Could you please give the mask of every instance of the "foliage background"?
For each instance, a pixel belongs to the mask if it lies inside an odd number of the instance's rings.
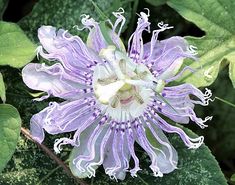
[[[71,27],[74,25],[80,25],[80,14],[93,12],[92,17],[99,17],[91,1],[73,0],[24,0],[18,1],[10,0],[3,15],[3,20],[18,23],[21,27],[34,42],[38,42],[36,36],[37,28],[44,24],[48,24],[69,29],[75,34],[79,34],[84,39],[86,35],[82,32],[77,32]],[[0,184],[4,185],[17,184],[75,184],[75,182],[63,172],[63,170],[59,167],[33,143],[23,136],[20,136],[15,153],[2,174],[0,174]],[[210,115],[214,116],[213,120],[205,130],[201,130],[191,125],[190,128],[199,135],[204,135],[206,144],[212,152],[219,164],[223,173],[230,184],[235,184],[230,178],[235,171],[235,115],[234,108],[216,99],[216,100],[207,107],[197,107],[196,112],[203,117]],[[121,6],[125,9],[128,22],[123,37],[125,42],[134,29],[137,18],[135,12],[143,11],[143,8],[149,8],[151,14],[150,19],[151,25],[151,29],[156,29],[157,23],[163,21],[175,27],[173,30],[166,31],[160,35],[160,40],[175,35],[201,37],[206,33],[192,23],[187,21],[182,17],[173,9],[166,5],[153,6],[151,0],[146,1],[142,0],[138,1],[124,0],[113,1],[97,0],[96,2],[108,17],[112,11],[116,10]],[[184,174],[176,171],[159,179],[152,178],[149,174],[147,162],[149,162],[145,154],[139,149],[138,153],[143,162],[144,168],[141,172],[139,177],[134,181],[130,176],[123,184],[128,184],[132,183],[141,184],[170,184],[174,181],[175,184],[188,184],[190,178],[190,184],[198,184],[199,173],[201,179],[199,184],[221,184],[225,183],[217,176],[217,172],[212,170],[208,175],[207,171],[213,164],[207,153],[202,153],[208,149],[204,146],[197,150],[180,150],[179,154],[184,160],[186,170]],[[22,69],[14,69],[6,66],[1,68],[6,87],[7,103],[15,106],[19,111],[23,121],[23,126],[28,128],[30,117],[35,113],[47,106],[48,102],[42,102],[32,103],[32,97],[29,93],[29,89],[23,84],[20,73]],[[213,95],[235,103],[235,94],[231,82],[228,77],[228,67],[224,64],[217,79],[209,88],[213,90]],[[90,184],[115,184],[115,181],[110,181],[101,168],[100,168],[95,179],[87,180]],[[185,148],[183,144],[179,143],[175,135],[169,135],[170,139],[176,148]],[[58,137],[47,135],[45,143],[49,148],[53,148],[53,140]],[[70,147],[64,149],[60,156],[62,160],[66,161],[70,151]],[[188,153],[196,158],[198,163],[194,163],[190,166],[192,158],[187,158]],[[201,166],[200,160],[208,161],[207,166]],[[144,38],[148,41],[152,35],[144,34]],[[0,0],[0,2],[6,2],[6,0]],[[0,6],[0,12],[4,9]]]

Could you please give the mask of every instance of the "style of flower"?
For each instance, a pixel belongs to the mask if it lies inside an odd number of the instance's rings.
[[[193,109],[196,103],[205,106],[210,102],[211,92],[207,88],[204,94],[192,85],[186,83],[178,86],[167,86],[167,84],[179,78],[185,70],[190,69],[189,67],[182,67],[185,58],[196,59],[193,47],[189,46],[185,39],[177,36],[161,41],[157,40],[158,34],[163,31],[172,28],[162,22],[158,24],[159,29],[153,31],[150,43],[143,44],[142,31],[150,32],[149,13],[140,12],[136,29],[129,39],[127,52],[120,38],[120,34],[125,21],[122,8],[120,11],[112,14],[117,18],[113,25],[110,20],[98,23],[87,15],[83,15],[82,22],[85,28],[90,29],[86,45],[79,36],[73,36],[63,29],[57,30],[51,26],[43,26],[38,29],[38,36],[41,44],[38,48],[38,54],[45,59],[55,62],[51,65],[32,63],[25,66],[22,72],[24,82],[31,89],[47,92],[46,96],[39,98],[40,101],[51,96],[57,97],[66,100],[62,103],[50,102],[48,107],[31,117],[30,129],[34,139],[41,143],[45,139],[44,130],[52,135],[75,131],[72,138],[60,138],[55,141],[54,149],[58,154],[62,149],[62,145],[70,144],[74,147],[71,154],[70,167],[74,175],[81,178],[95,176],[95,172],[99,165],[103,165],[106,174],[115,179],[124,179],[128,170],[132,176],[136,176],[140,169],[139,160],[133,148],[136,141],[147,153],[152,161],[150,167],[154,176],[161,177],[177,168],[178,157],[176,151],[163,133],[177,133],[188,148],[198,148],[203,142],[203,137],[191,138],[180,128],[169,123],[162,117],[166,117],[175,122],[185,124],[191,120],[202,128],[207,126],[203,123],[212,118],[207,116],[204,120],[197,117]],[[135,166],[130,167],[129,162],[132,157]],[[158,145],[153,145],[150,138],[154,138]],[[109,23],[110,29],[105,25]]]

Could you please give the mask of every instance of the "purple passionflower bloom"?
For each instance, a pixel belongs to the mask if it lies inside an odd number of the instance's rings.
[[[121,11],[113,13],[116,18],[114,25],[109,21],[111,29],[106,28],[87,15],[82,18],[83,27],[90,30],[86,45],[78,36],[74,36],[62,29],[57,30],[51,26],[43,26],[38,29],[38,36],[41,44],[38,48],[38,55],[50,61],[56,61],[51,65],[33,63],[26,65],[22,72],[24,82],[31,89],[47,92],[47,95],[38,99],[42,100],[50,96],[58,97],[64,99],[63,103],[50,102],[49,106],[31,118],[30,128],[34,139],[41,143],[45,139],[44,130],[52,135],[74,131],[73,138],[61,138],[55,141],[54,148],[55,152],[60,152],[62,145],[70,144],[74,146],[70,158],[70,167],[74,175],[81,178],[95,176],[95,172],[99,165],[103,165],[106,174],[115,179],[124,179],[128,170],[133,177],[140,170],[139,161],[134,149],[134,143],[137,142],[147,153],[152,161],[150,166],[154,176],[161,177],[177,168],[178,157],[175,149],[169,142],[164,133],[177,133],[188,148],[198,148],[203,142],[203,137],[191,138],[180,128],[167,123],[163,116],[168,118],[178,123],[187,124],[191,120],[202,128],[207,126],[203,123],[212,118],[207,116],[204,120],[197,117],[194,111],[195,104],[206,106],[210,102],[211,92],[207,88],[204,94],[191,84],[184,84],[176,86],[166,86],[171,82],[178,78],[187,67],[181,69],[185,58],[195,59],[195,51],[190,47],[185,39],[177,36],[161,41],[157,41],[158,33],[171,28],[166,24],[158,23],[159,30],[153,31],[151,41],[144,45],[141,32],[146,31],[150,32],[149,13],[140,13],[135,31],[129,38],[127,52],[120,38],[120,33],[125,21],[122,8]],[[128,164],[131,158],[135,161],[132,169]],[[155,146],[151,139],[155,138]]]

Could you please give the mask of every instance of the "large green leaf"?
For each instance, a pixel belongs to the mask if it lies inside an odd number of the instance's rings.
[[[167,4],[174,9],[181,15],[186,19],[194,23],[207,34],[201,38],[193,37],[186,37],[190,43],[198,48],[199,58],[199,62],[187,62],[194,68],[198,68],[198,71],[195,73],[188,72],[183,76],[182,80],[188,82],[192,83],[197,86],[207,86],[214,82],[218,74],[222,61],[229,63],[229,75],[234,87],[235,87],[235,21],[235,1],[227,0],[186,0],[167,0]],[[163,0],[155,0],[161,2]]]
[[[1,172],[11,158],[15,150],[19,135],[20,134],[21,122],[20,116],[17,110],[17,109],[10,105],[6,104],[1,104],[0,107],[0,146],[1,150],[0,155],[0,172]]]
[[[35,56],[35,51],[36,47],[27,37],[24,33],[19,26],[13,23],[9,23],[1,21],[0,24],[0,65],[9,65],[13,67],[21,67],[23,66],[32,60]]]
[[[125,15],[127,19],[127,24],[131,14],[131,1],[127,0],[113,0],[109,1],[103,0],[93,0],[93,2],[90,0],[85,1],[83,0],[49,0],[51,1],[45,0],[40,0],[34,7],[31,13],[20,21],[19,23],[23,30],[27,31],[29,35],[36,40],[37,34],[37,29],[43,25],[50,25],[54,26],[58,28],[62,28],[66,29],[75,34],[85,38],[88,31],[87,30],[83,31],[77,31],[77,29],[73,28],[76,24],[80,28],[82,28],[81,19],[81,14],[85,14],[89,15],[96,20],[101,20],[102,18],[98,12],[96,6],[100,8],[103,14],[111,18],[112,12],[117,10],[118,8],[123,7],[125,10]]]
[[[155,6],[158,6],[166,3],[167,0],[147,0],[145,1]]]
[[[4,103],[6,101],[5,88],[5,84],[4,83],[2,74],[0,72],[0,97]]]

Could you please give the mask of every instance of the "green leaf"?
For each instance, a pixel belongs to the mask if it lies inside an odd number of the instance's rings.
[[[113,0],[109,1],[105,0],[92,0],[94,1],[88,0],[87,1],[81,0],[49,0],[51,1],[45,0],[40,0],[34,7],[31,13],[20,21],[19,24],[22,28],[24,30],[28,33],[29,36],[37,41],[37,29],[43,25],[50,25],[58,28],[62,28],[68,30],[72,33],[78,35],[84,39],[87,37],[88,30],[79,31],[75,28],[73,28],[76,24],[80,28],[84,27],[81,23],[81,15],[86,14],[98,21],[102,21],[104,16],[111,18],[113,17],[112,12],[118,10],[118,8],[123,7],[125,11],[125,16],[127,19],[126,27],[131,14],[131,1],[127,0],[119,0],[121,1]],[[100,14],[99,8],[102,12],[103,17]]]
[[[0,0],[0,20],[1,20],[4,12],[7,6],[8,2],[8,0]]]
[[[199,62],[186,61],[188,65],[189,64],[194,68],[198,68],[198,71],[195,73],[188,72],[183,76],[182,80],[188,82],[192,83],[198,87],[203,86],[207,86],[213,83],[217,76],[221,65],[222,61],[229,63],[229,69],[230,67],[229,75],[234,87],[235,87],[235,30],[235,23],[234,25],[235,17],[235,1],[227,0],[186,0],[168,0],[167,4],[174,9],[187,20],[192,22],[195,24],[207,34],[201,38],[195,37],[185,37],[190,43],[198,48],[199,58]]]
[[[165,4],[167,0],[146,0],[146,2],[150,4],[155,6],[159,6]]]
[[[0,172],[3,170],[7,163],[11,158],[15,150],[19,135],[20,135],[21,121],[21,119],[17,109],[10,105],[6,104],[1,104],[0,107],[0,146],[1,150],[0,155]]]
[[[19,68],[23,66],[29,62],[34,58],[36,53],[35,52],[36,46],[31,42],[20,28],[19,26],[13,23],[9,23],[1,21],[0,24],[0,65],[9,65],[13,67]]]
[[[232,182],[235,182],[235,174],[233,174],[230,179]]]
[[[5,84],[4,83],[2,74],[0,72],[0,97],[5,104],[6,99],[5,90]]]

